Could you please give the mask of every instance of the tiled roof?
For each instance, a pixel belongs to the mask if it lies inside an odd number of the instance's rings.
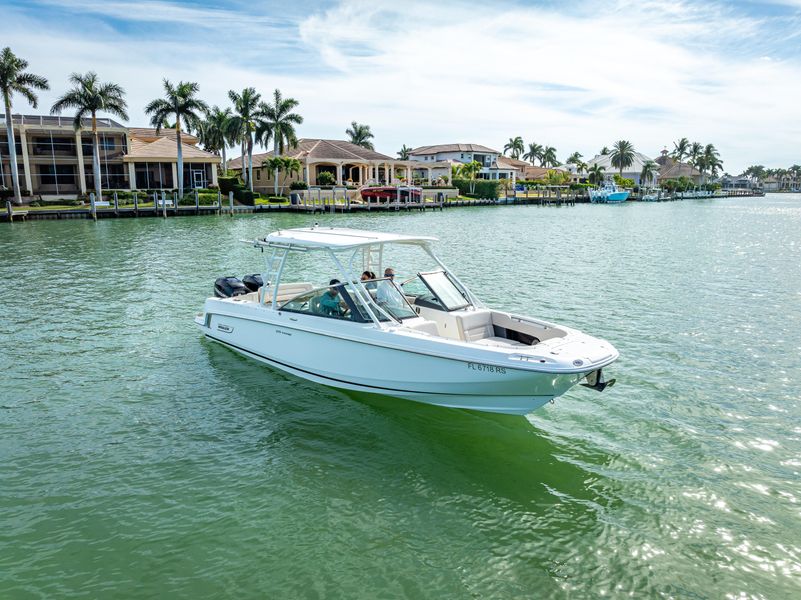
[[[568,172],[564,167],[541,167],[528,164],[523,170],[524,177],[529,180],[540,179],[546,177],[549,171]]]
[[[130,138],[140,138],[149,141],[154,141],[160,138],[167,138],[175,141],[176,137],[176,130],[173,128],[162,128],[157,135],[155,128],[128,128]],[[181,135],[182,143],[194,145],[199,141],[197,137],[182,130]]]
[[[683,177],[694,178],[701,176],[701,172],[689,164],[677,162],[675,159],[667,155],[663,155],[655,160],[660,165],[659,174],[659,179],[667,179]]]
[[[418,147],[409,152],[410,155],[426,155],[449,152],[468,152],[491,153],[500,154],[500,152],[478,144],[445,144],[441,145],[435,145]]]
[[[496,161],[498,167],[503,168],[509,168],[521,170],[531,166],[528,162],[515,159],[508,157],[503,156],[499,156]]]
[[[639,152],[634,152],[633,160],[631,165],[623,169],[623,173],[641,173],[644,164],[649,161],[653,161],[653,159]],[[596,164],[605,168],[606,174],[620,171],[610,163],[612,159],[611,154],[607,155],[598,155],[587,162],[588,167],[591,167]]]
[[[385,160],[397,162],[395,159],[377,152],[364,148],[343,140],[333,140],[300,138],[295,147],[286,149],[283,156],[305,160],[310,158],[317,161],[334,160],[347,160],[351,159],[355,161],[374,160]],[[264,153],[254,154],[252,158],[254,166],[260,166],[263,161],[272,157],[274,153],[270,151]],[[241,155],[228,162],[228,169],[241,169]]]
[[[136,138],[131,138],[130,152],[123,157],[125,161],[157,160],[177,161],[177,147],[175,139],[163,137],[151,142]],[[205,162],[219,162],[220,158],[193,145],[181,143],[183,160]]]

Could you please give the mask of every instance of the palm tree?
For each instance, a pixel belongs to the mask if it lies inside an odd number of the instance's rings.
[[[14,55],[9,46],[5,47],[0,54],[0,91],[3,97],[11,172],[15,202],[20,205],[22,201],[16,157],[16,149],[11,115],[12,97],[15,92],[21,94],[34,109],[38,106],[38,98],[34,90],[49,90],[49,84],[45,78],[37,75],[25,72],[29,62]]]
[[[687,154],[690,164],[697,167],[698,165],[698,159],[703,153],[704,148],[703,145],[697,142],[693,142],[689,148]]]
[[[228,96],[234,106],[231,122],[231,138],[240,143],[241,157],[241,163],[243,178],[247,183],[251,192],[253,191],[252,162],[252,154],[254,142],[253,136],[256,129],[256,121],[261,95],[252,87],[247,87],[239,94],[229,89]],[[248,160],[246,169],[245,152],[247,152]]]
[[[557,158],[557,152],[556,148],[550,146],[546,146],[543,150],[542,154],[540,158],[542,168],[543,167],[554,167],[560,164]]]
[[[593,164],[592,166],[588,168],[588,177],[591,183],[595,185],[599,185],[604,179],[604,175],[605,167],[601,166],[597,164]]]
[[[182,134],[181,136],[182,120],[188,130],[198,130],[202,115],[208,112],[208,107],[206,103],[196,97],[198,90],[198,83],[180,81],[175,86],[165,78],[163,84],[166,98],[159,98],[152,101],[145,107],[145,113],[151,116],[151,123],[156,129],[157,134],[160,132],[164,119],[171,115],[175,117],[175,128],[176,134],[178,187],[179,199],[183,197],[184,184],[183,175]]]
[[[608,147],[604,146],[600,151],[600,155],[605,156],[610,154],[610,151]]]
[[[346,129],[346,133],[349,137],[349,142],[356,145],[370,150],[374,150],[373,143],[369,140],[374,138],[369,125],[360,124],[355,121],[353,121],[350,128]]]
[[[409,155],[412,149],[403,144],[401,149],[400,150],[397,154],[400,160],[409,160]]]
[[[566,161],[566,164],[574,164],[578,165],[580,163],[583,156],[580,152],[576,151],[569,156]]]
[[[672,155],[675,160],[680,163],[684,157],[688,155],[690,144],[689,140],[685,136],[677,142],[673,142],[674,148]]]
[[[630,141],[623,140],[618,140],[613,146],[611,154],[611,164],[619,169],[619,174],[621,178],[622,176],[623,169],[632,165],[634,158],[634,148]]]
[[[536,160],[540,160],[544,149],[543,146],[536,143],[529,143],[528,147],[528,151],[523,156],[524,159],[534,164]]]
[[[93,175],[96,200],[102,201],[102,182],[100,168],[99,143],[97,127],[97,111],[103,111],[119,117],[124,120],[128,121],[127,104],[124,98],[125,92],[119,84],[99,82],[97,74],[93,72],[89,72],[84,75],[73,73],[68,80],[73,84],[73,88],[60,97],[53,105],[51,109],[51,114],[59,114],[66,108],[71,108],[76,110],[73,124],[76,131],[81,130],[84,117],[91,117],[93,148]]]
[[[473,194],[475,190],[475,181],[476,175],[480,172],[483,167],[483,165],[477,161],[472,161],[459,166],[459,175],[470,180],[470,193]]]
[[[744,170],[743,174],[759,181],[763,180],[766,176],[766,170],[764,166],[760,165],[753,165]]]
[[[641,183],[650,181],[652,185],[654,178],[658,171],[659,165],[652,160],[648,160],[643,164],[643,168],[640,174],[640,181]]]
[[[723,165],[722,161],[720,160],[719,153],[713,144],[707,144],[704,149],[703,154],[703,161],[705,169],[709,170],[712,177],[716,176],[717,172]]]
[[[271,139],[273,143],[273,156],[277,157],[283,153],[286,146],[297,147],[297,140],[295,125],[303,124],[303,117],[296,113],[292,112],[300,103],[293,98],[283,98],[279,89],[274,89],[273,104],[260,103],[257,115],[256,139],[266,146]],[[274,193],[278,196],[278,170],[274,170]]]
[[[518,136],[514,138],[510,138],[508,143],[504,147],[503,152],[504,156],[508,150],[512,159],[517,159],[523,153],[525,149],[524,144],[522,137]]]
[[[283,168],[285,173],[285,179],[284,177],[283,187],[286,187],[286,182],[287,178],[293,175],[297,175],[301,173],[302,169],[302,164],[299,159],[288,157],[284,157],[284,164]]]
[[[211,109],[206,116],[205,120],[200,124],[199,134],[199,138],[205,149],[216,154],[221,152],[222,156],[222,168],[223,174],[227,169],[226,148],[230,141],[230,125],[232,114],[229,108],[223,110],[215,105]]]
[[[278,195],[277,187],[278,188],[277,180],[279,171],[285,170],[287,159],[279,155],[274,155],[267,159],[263,160],[262,165],[268,167],[273,173],[275,181],[274,191],[275,190],[274,196]]]
[[[589,168],[587,163],[582,161],[578,161],[580,162],[575,163],[576,169],[579,176],[584,172],[586,172]]]

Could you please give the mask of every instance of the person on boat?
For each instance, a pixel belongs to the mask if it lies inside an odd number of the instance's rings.
[[[376,299],[379,304],[390,306],[399,307],[403,305],[402,298],[394,284],[395,273],[393,268],[387,267],[384,273],[384,277],[388,280],[378,282],[378,286],[377,290]]]
[[[366,269],[360,276],[360,281],[365,284],[365,286],[368,290],[372,289],[376,289],[376,282],[374,281],[376,278],[375,273]]]
[[[341,317],[346,313],[340,303],[339,291],[338,286],[341,282],[337,279],[333,279],[329,282],[330,288],[320,296],[320,306],[324,315],[328,316]]]

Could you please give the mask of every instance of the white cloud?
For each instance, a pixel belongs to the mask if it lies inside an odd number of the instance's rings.
[[[131,17],[126,0],[100,4],[89,0],[69,0],[101,21],[90,39],[71,27],[39,22],[39,17],[11,10],[8,44],[31,62],[31,70],[49,77],[55,90],[46,101],[50,102],[72,71],[98,70],[102,78],[119,82],[128,90],[133,122],[143,123],[142,106],[160,93],[161,77],[198,81],[204,97],[212,103],[225,104],[227,90],[253,85],[267,97],[275,86],[300,100],[305,121],[300,133],[306,136],[341,137],[352,119],[371,124],[379,150],[392,154],[402,145],[469,141],[500,147],[511,135],[556,146],[562,159],[575,149],[588,156],[617,139],[630,139],[639,150],[651,155],[680,137],[717,144],[729,172],[757,162],[778,166],[801,162],[795,141],[801,133],[796,104],[801,90],[801,66],[796,59],[775,55],[764,40],[766,19],[737,15],[724,5],[710,3],[616,2],[601,8],[594,4],[569,9],[494,3],[488,6],[450,2],[442,3],[347,0],[312,14],[289,28],[262,12],[244,15],[230,9],[191,8],[170,2],[148,2],[148,10]],[[148,13],[161,20],[181,22],[189,29],[177,40],[124,35],[102,25],[109,16],[145,21]],[[215,20],[234,34],[215,45],[208,23]],[[253,29],[264,32],[275,25],[281,33],[254,37]],[[46,39],[28,32],[44,28],[51,34]],[[283,61],[303,68],[279,68]]]

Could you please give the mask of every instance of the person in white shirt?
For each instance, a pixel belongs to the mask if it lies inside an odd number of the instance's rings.
[[[383,280],[378,282],[378,286],[376,295],[376,299],[379,305],[383,305],[399,307],[403,306],[403,300],[401,295],[393,283],[395,275],[394,269],[387,267],[384,273],[384,277],[390,281]]]

